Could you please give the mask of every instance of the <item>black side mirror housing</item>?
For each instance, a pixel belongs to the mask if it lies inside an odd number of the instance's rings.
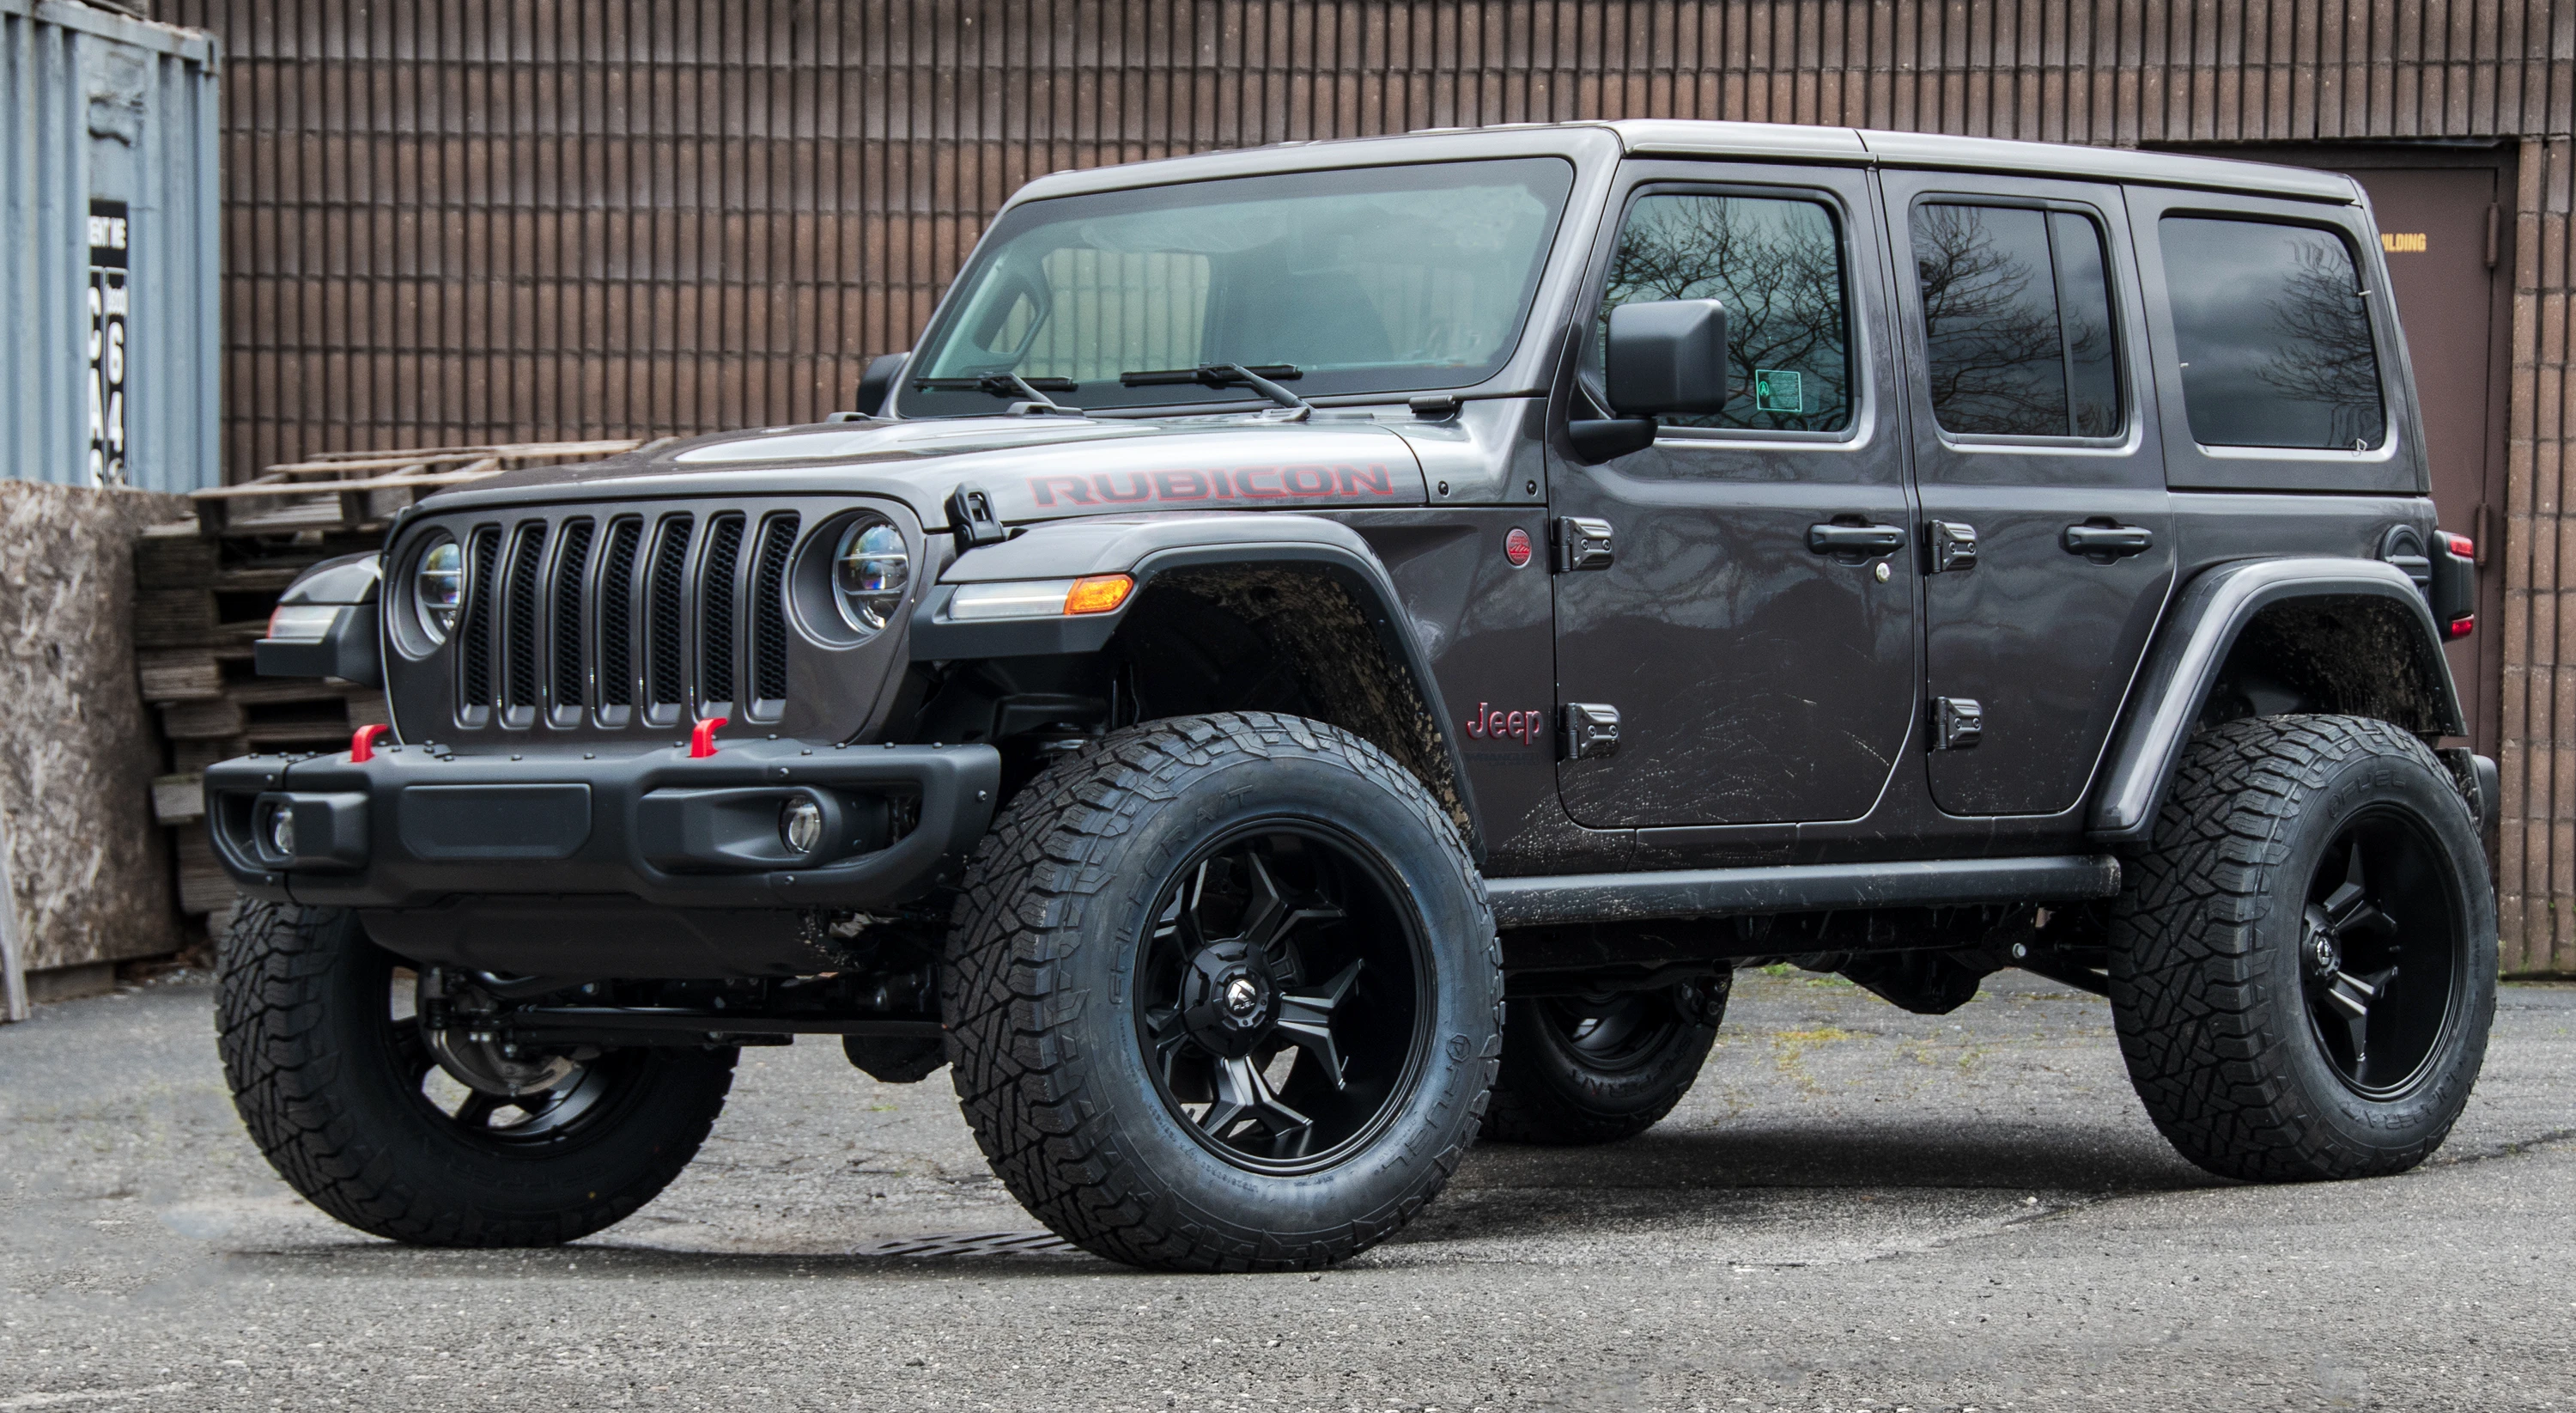
[[[1704,299],[1637,302],[1620,305],[1610,315],[1605,351],[1605,386],[1610,409],[1625,417],[1722,412],[1727,400],[1727,318],[1722,302]]]
[[[907,351],[880,355],[870,360],[858,382],[854,400],[854,410],[864,417],[874,418],[881,415],[910,356]]]
[[[1578,459],[1594,465],[1653,445],[1657,415],[1714,413],[1723,409],[1727,399],[1727,336],[1725,307],[1717,300],[1676,300],[1624,303],[1611,311],[1605,346],[1605,392],[1614,418],[1568,422],[1568,444]]]

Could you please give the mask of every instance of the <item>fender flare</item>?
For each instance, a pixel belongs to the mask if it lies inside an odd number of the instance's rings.
[[[1290,565],[1311,568],[1340,586],[1362,613],[1397,669],[1406,674],[1423,705],[1451,778],[1444,784],[1454,792],[1470,853],[1481,866],[1485,854],[1470,780],[1435,673],[1411,626],[1392,576],[1364,538],[1345,524],[1322,517],[1284,512],[1167,512],[1038,523],[998,544],[971,549],[954,559],[913,610],[909,627],[910,658],[923,662],[1096,652],[1104,648],[1158,576],[1175,570],[1224,566]],[[1126,572],[1136,579],[1136,590],[1116,612],[1070,618],[960,623],[945,619],[945,608],[960,583],[1061,579]]]
[[[2210,568],[2194,578],[2179,596],[2141,673],[2107,756],[2108,765],[2087,817],[2088,837],[2100,844],[2136,843],[2146,839],[2203,707],[2242,632],[2261,612],[2283,602],[2309,598],[2367,599],[2395,604],[2410,629],[2408,647],[2415,675],[2438,688],[2431,696],[2432,721],[2416,723],[2448,736],[2466,734],[2466,726],[2429,604],[2403,570],[2385,562],[2337,557],[2287,557],[2233,562]]]

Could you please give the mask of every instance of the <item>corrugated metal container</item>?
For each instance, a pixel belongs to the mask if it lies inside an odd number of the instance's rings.
[[[219,483],[218,46],[210,34],[132,19],[64,0],[0,0],[0,477],[181,492]]]

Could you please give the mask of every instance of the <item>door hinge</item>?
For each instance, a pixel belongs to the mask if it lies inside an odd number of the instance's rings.
[[[1982,735],[1982,707],[1976,699],[1940,697],[1933,700],[1931,714],[1932,738],[1931,748],[1935,750],[1956,750],[1974,748]]]
[[[1934,520],[1927,523],[1925,535],[1929,556],[1928,573],[1971,571],[1977,565],[1977,532],[1973,526],[1963,523]]]
[[[1613,528],[1608,521],[1596,518],[1560,517],[1554,524],[1555,567],[1560,573],[1606,569],[1613,564]]]
[[[1566,703],[1562,709],[1561,750],[1564,761],[1604,758],[1616,754],[1620,739],[1620,714],[1613,705],[1599,703]]]

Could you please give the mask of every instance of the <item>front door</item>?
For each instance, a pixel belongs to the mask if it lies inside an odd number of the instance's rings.
[[[1914,587],[1905,569],[1913,534],[1893,411],[1883,256],[1865,173],[1679,163],[1638,164],[1627,178],[1615,237],[1597,256],[1599,307],[1586,316],[1590,349],[1574,400],[1599,402],[1599,336],[1610,306],[1634,300],[1718,298],[1728,310],[1730,382],[1723,414],[1668,418],[1654,446],[1600,465],[1552,467],[1552,515],[1607,523],[1613,541],[1608,566],[1555,574],[1558,703],[1614,707],[1621,720],[1617,753],[1559,764],[1560,797],[1577,822],[1601,828],[1849,819],[1867,814],[1903,755],[1915,715]]]
[[[1939,807],[1956,815],[2050,815],[2076,806],[2094,769],[2172,581],[2176,556],[2155,419],[2142,416],[2144,348],[2120,189],[2090,184],[1891,170],[1882,178],[1902,294],[1914,454],[1922,519],[1929,786]]]

